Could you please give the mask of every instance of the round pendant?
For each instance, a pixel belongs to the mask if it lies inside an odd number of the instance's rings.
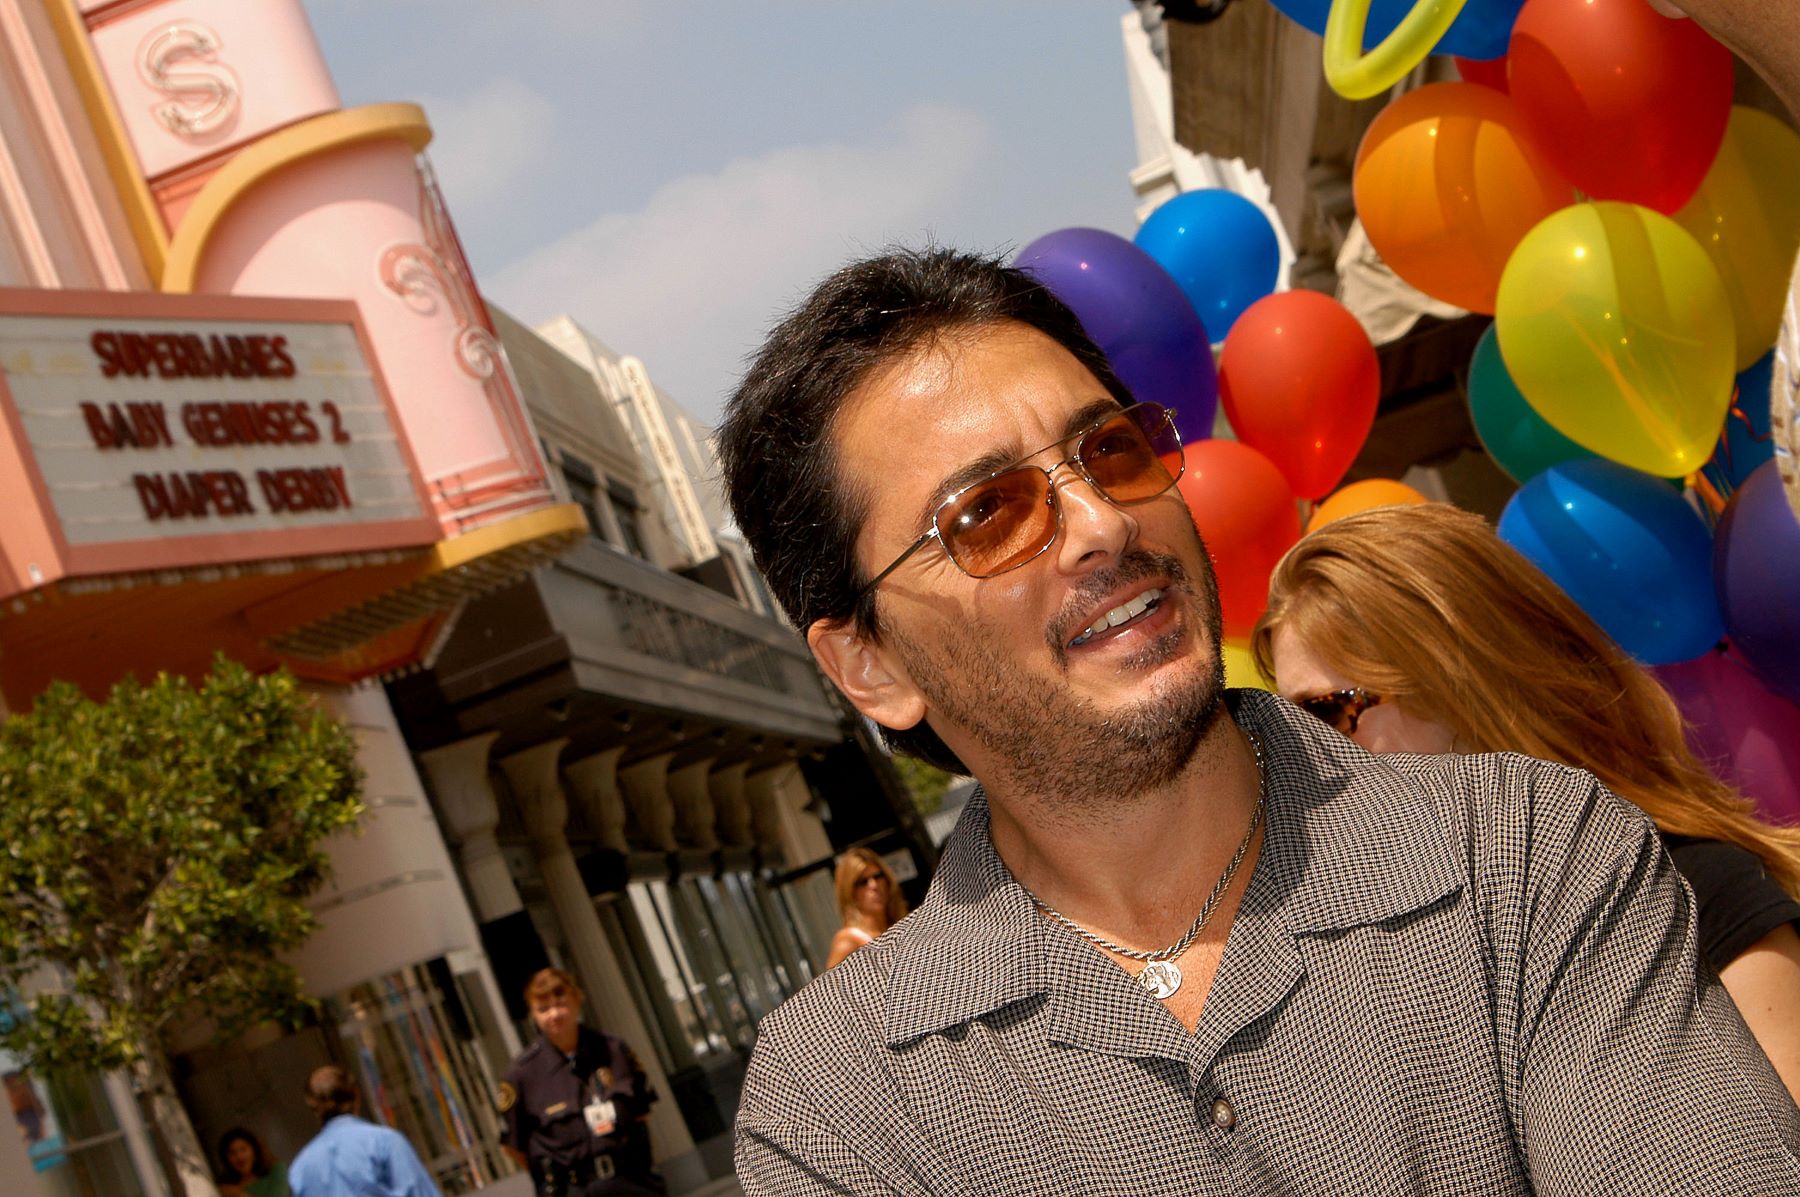
[[[1138,975],[1136,979],[1141,988],[1159,1000],[1165,1000],[1173,996],[1181,986],[1183,978],[1180,970],[1177,965],[1170,961],[1156,961],[1151,963]]]

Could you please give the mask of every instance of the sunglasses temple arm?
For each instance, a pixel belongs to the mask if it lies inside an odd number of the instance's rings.
[[[858,600],[873,590],[882,581],[900,567],[931,540],[937,538],[938,533],[935,525],[914,542],[887,567],[867,583],[858,594]]]

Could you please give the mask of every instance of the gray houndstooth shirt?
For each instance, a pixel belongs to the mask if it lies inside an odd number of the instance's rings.
[[[922,907],[882,938],[817,980],[764,1020],[737,1122],[737,1174],[747,1194],[1800,1194],[1800,1115],[1711,974],[1699,981],[1691,898],[1644,816],[1584,773],[1515,756],[1375,758],[1277,698],[1233,691],[1234,717],[1266,738],[1270,784],[1265,841],[1198,1027],[1192,1035],[1098,951],[1040,917],[992,848],[984,801],[971,802]]]

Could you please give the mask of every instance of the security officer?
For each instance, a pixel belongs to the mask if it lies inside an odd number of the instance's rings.
[[[502,1142],[509,1153],[529,1167],[539,1197],[655,1197],[667,1191],[663,1179],[652,1168],[646,1119],[649,1107],[658,1098],[625,1041],[580,1025],[578,1013],[584,994],[570,973],[550,967],[535,974],[525,988],[526,1003],[542,1036],[512,1062],[500,1087],[497,1104],[503,1120]]]

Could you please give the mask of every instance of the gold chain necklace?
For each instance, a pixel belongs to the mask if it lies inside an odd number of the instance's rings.
[[[1256,733],[1245,731],[1254,750],[1258,779],[1258,795],[1246,833],[1212,891],[1206,899],[1193,923],[1179,939],[1167,947],[1152,951],[1135,950],[1115,943],[1087,929],[1049,905],[1030,890],[1026,891],[1036,906],[1053,922],[1106,951],[1148,964],[1135,978],[1140,987],[1159,1000],[1166,1000],[1177,992],[1184,979],[1176,961],[1192,944],[1208,923],[1242,863],[1260,825],[1266,802],[1266,773],[1260,737]]]

